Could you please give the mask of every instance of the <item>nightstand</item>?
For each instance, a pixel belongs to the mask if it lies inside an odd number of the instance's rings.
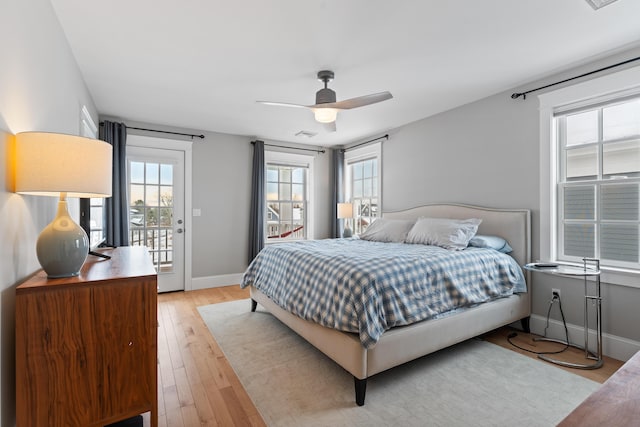
[[[550,358],[549,356],[543,354],[537,355],[540,359],[566,367],[581,369],[596,369],[601,367],[603,363],[602,352],[602,323],[601,303],[600,260],[591,258],[583,258],[583,266],[565,263],[530,263],[525,265],[524,268],[530,271],[568,277],[582,277],[584,281],[584,347],[558,340],[549,338],[537,338],[538,341],[546,341],[555,342],[571,346],[585,351],[585,358],[596,361],[594,363],[586,364],[571,363]],[[589,302],[595,303],[597,336],[596,337],[596,354],[589,350],[589,333],[588,326]],[[595,277],[595,295],[590,295],[588,288],[588,277]]]

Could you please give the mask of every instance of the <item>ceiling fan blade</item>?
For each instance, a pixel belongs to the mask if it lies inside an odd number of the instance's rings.
[[[364,106],[369,105],[387,100],[393,98],[392,94],[387,91],[383,92],[367,95],[362,96],[332,103],[331,107],[339,109],[351,109]],[[322,104],[320,105],[329,106],[326,104]]]
[[[308,106],[296,104],[288,103],[277,102],[265,101],[256,101],[257,103],[261,103],[261,104],[274,106],[293,107],[300,108],[300,107],[304,108],[308,108]]]
[[[331,132],[336,132],[336,116],[339,111],[356,108],[373,104],[393,98],[392,94],[387,91],[358,97],[336,102],[336,96],[335,91],[327,87],[329,82],[334,78],[334,72],[327,70],[323,70],[318,73],[318,79],[324,83],[324,88],[316,92],[316,104],[312,105],[304,105],[288,103],[265,101],[256,101],[256,102],[267,105],[286,107],[307,108],[313,112],[316,121],[323,124],[326,131]]]
[[[324,127],[327,132],[336,132],[336,122],[334,121],[332,122],[323,124]]]

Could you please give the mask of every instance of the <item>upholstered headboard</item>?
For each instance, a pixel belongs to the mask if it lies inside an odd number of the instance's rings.
[[[511,255],[521,266],[531,261],[531,246],[530,211],[526,209],[498,209],[459,204],[431,204],[403,210],[384,212],[383,217],[391,219],[416,219],[420,217],[446,218],[461,219],[477,218],[482,219],[477,234],[500,236],[505,239],[513,249]]]

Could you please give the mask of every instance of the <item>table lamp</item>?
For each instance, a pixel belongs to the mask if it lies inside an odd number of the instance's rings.
[[[37,240],[36,251],[39,263],[50,278],[77,276],[89,252],[89,240],[84,230],[69,216],[66,197],[110,197],[112,190],[112,146],[103,141],[70,135],[40,132],[24,132],[16,134],[15,145],[16,162],[15,171],[15,192],[20,194],[59,197],[56,217],[40,234]]]
[[[353,218],[353,203],[337,203],[337,219],[346,219],[345,223],[345,227],[343,233],[343,237],[347,238],[352,236],[352,230],[349,228],[348,221],[349,218]]]

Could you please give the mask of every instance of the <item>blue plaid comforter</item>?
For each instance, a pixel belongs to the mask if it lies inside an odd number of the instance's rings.
[[[372,242],[356,239],[328,239],[274,244],[264,248],[249,266],[242,279],[241,288],[253,285],[282,308],[304,319],[335,329],[358,334],[365,349],[373,347],[385,331],[391,328],[429,319],[458,308],[467,307],[518,292],[526,292],[524,276],[514,258],[491,249],[470,248],[460,251],[452,251],[434,246],[414,244]]]

